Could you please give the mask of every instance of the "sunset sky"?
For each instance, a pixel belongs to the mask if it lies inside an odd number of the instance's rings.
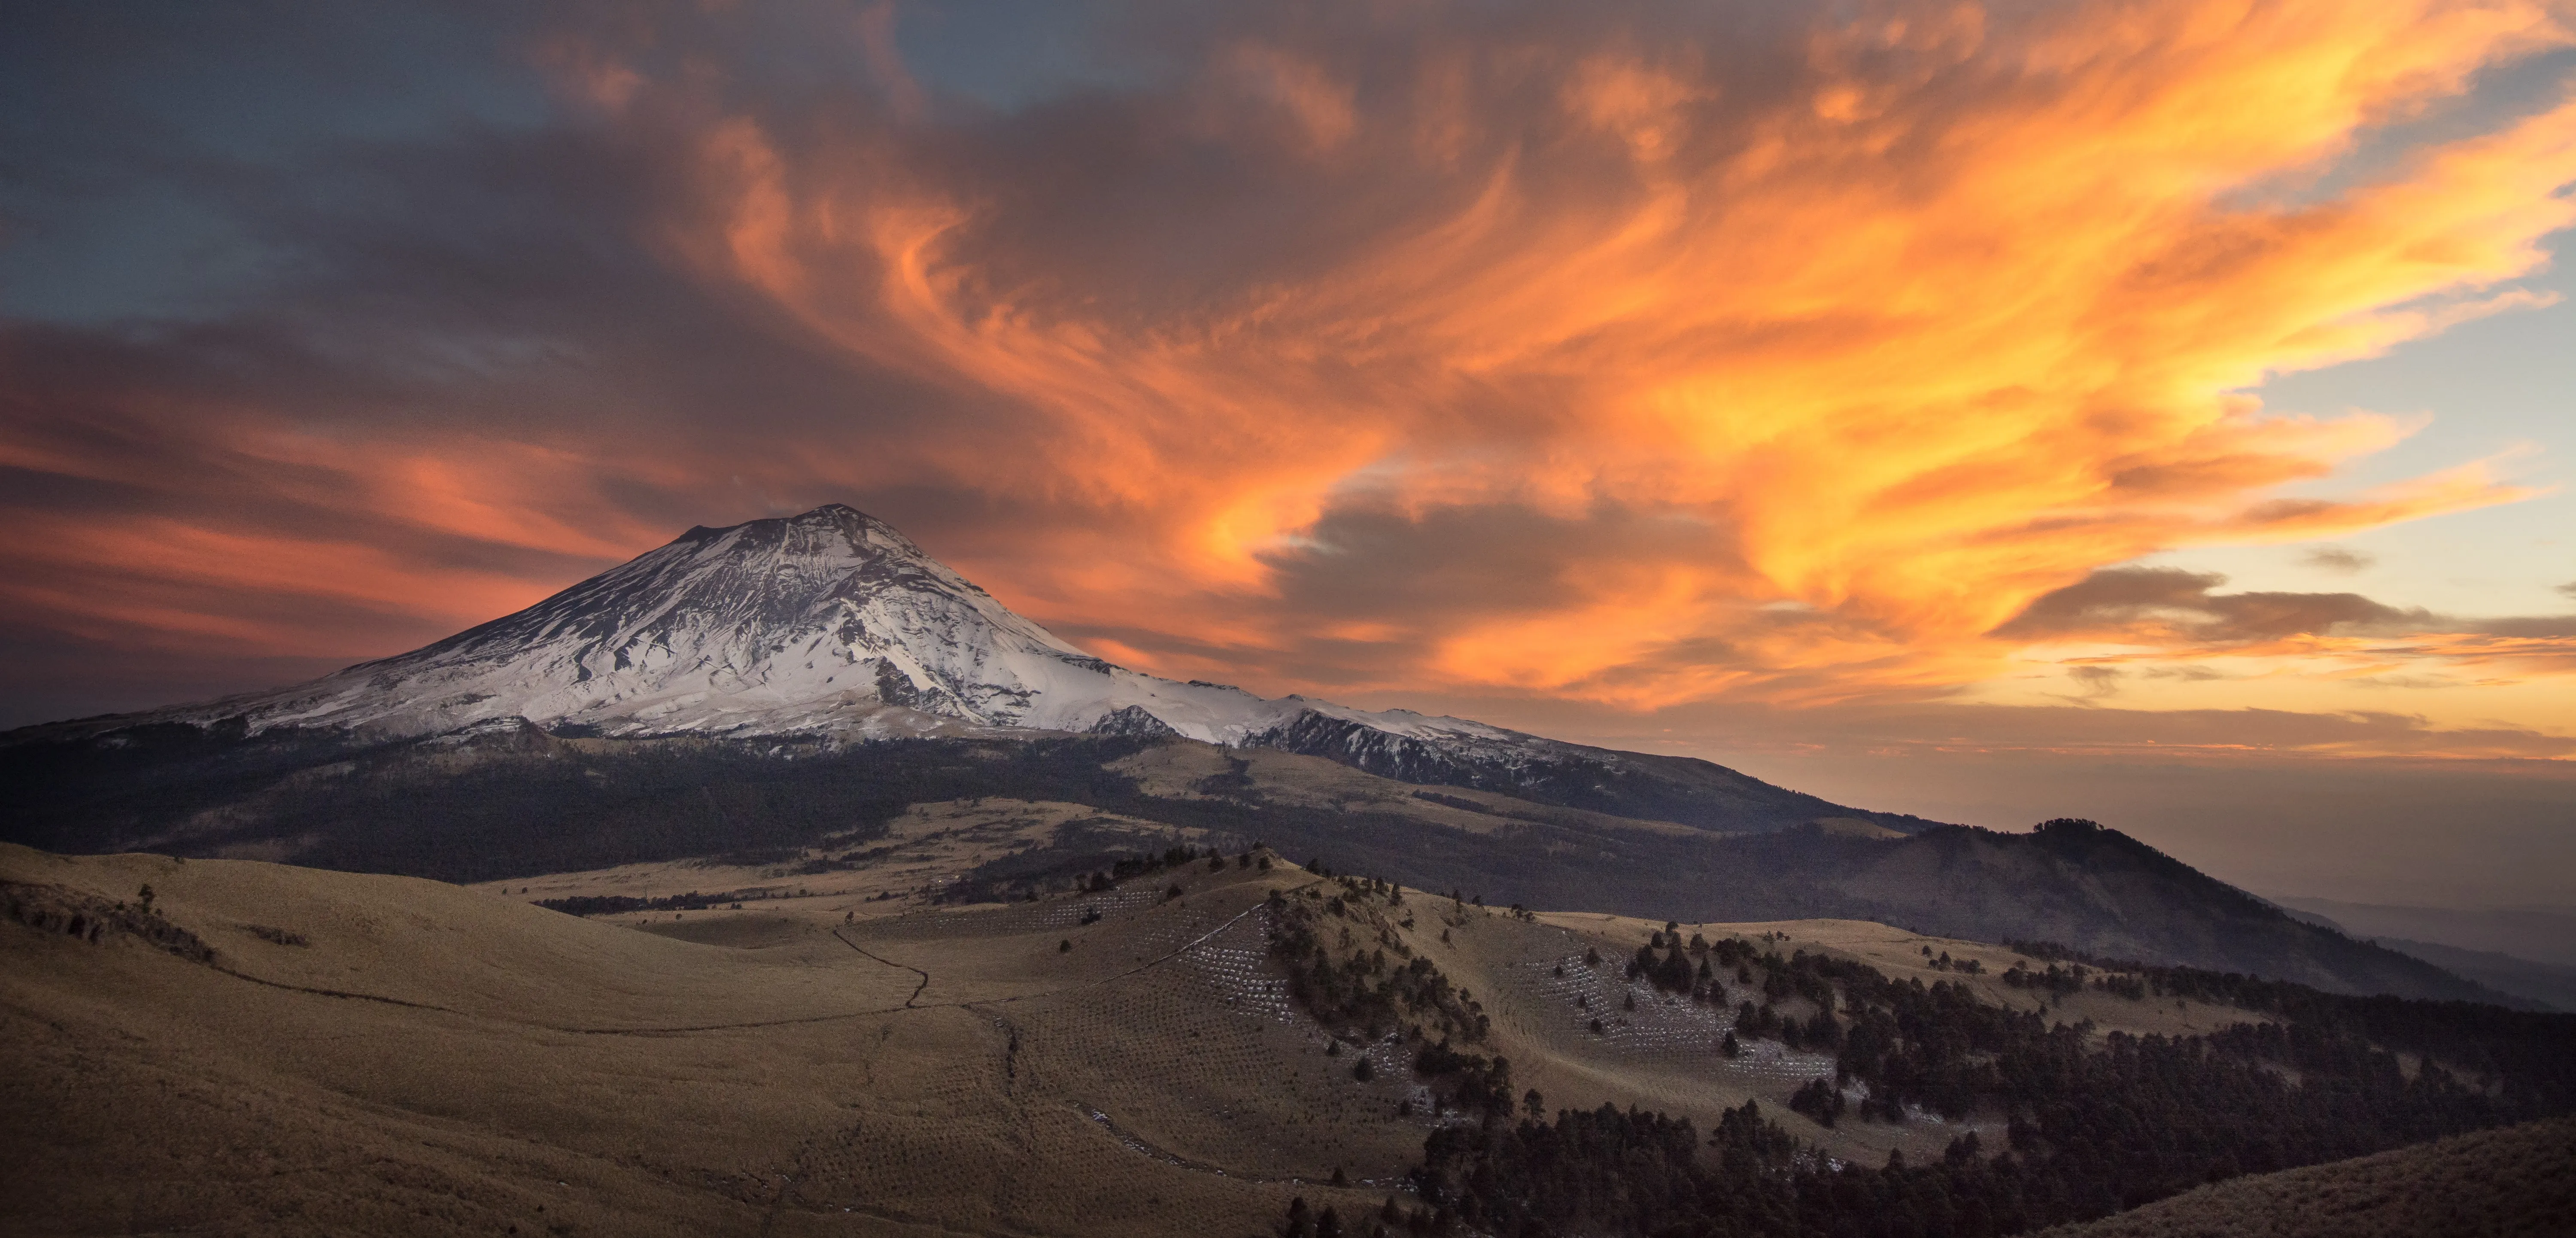
[[[2454,905],[2576,902],[2576,274],[2554,260],[2576,218],[2576,0],[2195,0],[1205,3],[184,4],[12,5],[0,26],[0,726],[156,705],[282,683],[408,648],[521,606],[681,532],[840,501],[864,508],[1067,639],[1137,670],[1463,715],[1591,743],[1693,754],[1852,803],[1998,827],[2090,815],[2261,892]]]

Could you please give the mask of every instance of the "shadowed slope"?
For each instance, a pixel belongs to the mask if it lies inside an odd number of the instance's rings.
[[[2281,1172],[2209,1186],[2101,1221],[2049,1231],[2047,1238],[2551,1238],[2576,1232],[2576,1179],[2567,1172],[2576,1162],[2576,1120],[2562,1119],[2461,1136],[2348,1161]]]

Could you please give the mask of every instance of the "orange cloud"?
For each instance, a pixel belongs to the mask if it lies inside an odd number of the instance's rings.
[[[20,527],[33,546],[18,557],[23,570],[0,582],[0,599],[23,613],[44,613],[70,632],[126,637],[148,632],[163,647],[362,660],[376,652],[348,642],[348,616],[353,611],[397,616],[430,631],[453,630],[532,604],[545,594],[510,573],[470,569],[430,570],[399,552],[338,539],[234,534],[167,520],[144,518],[101,523],[60,520],[39,521]],[[204,605],[209,586],[262,599],[265,605],[229,611]]]
[[[690,124],[713,245],[683,237],[708,278],[754,290],[827,345],[1012,410],[1021,440],[922,434],[885,462],[996,490],[1037,491],[1087,518],[1004,559],[1001,572],[1063,620],[1147,647],[1224,644],[1252,662],[1298,649],[1305,622],[1281,584],[1281,561],[1328,555],[1331,512],[1515,506],[1579,524],[1607,503],[1692,529],[1663,555],[1542,564],[1545,604],[1447,616],[1436,632],[1389,613],[1340,616],[1405,653],[1364,673],[1374,685],[1490,685],[1652,706],[1716,695],[1818,700],[1962,682],[1992,672],[2009,647],[1986,633],[2099,566],[2194,543],[2322,537],[2521,496],[2470,468],[2342,501],[2276,496],[2402,434],[2387,419],[2276,417],[2234,392],[2271,373],[2360,357],[2531,297],[2499,285],[2543,265],[2542,238],[2576,220],[2576,102],[2420,149],[2358,184],[2316,188],[2367,132],[2452,100],[2483,70],[2570,40],[2566,5],[2541,2],[2106,0],[2013,8],[1882,2],[1778,36],[1793,66],[1765,76],[1630,20],[1522,31],[1285,28],[1230,38],[1208,72],[1263,105],[1126,116],[1109,152],[1154,169],[1195,159],[1277,163],[1275,213],[1229,198],[1209,208],[1239,230],[1213,260],[1176,269],[1150,236],[1098,223],[1126,267],[1032,243],[1056,185],[942,164],[937,129],[815,140],[804,117],[732,108],[698,82],[664,83]]]
[[[2325,538],[2525,494],[2473,463],[2365,492],[2326,490],[2344,463],[2399,442],[2417,423],[2370,413],[2308,417],[2242,395],[2270,374],[2331,364],[2541,301],[2516,284],[2576,218],[2576,100],[2487,115],[2480,78],[2576,41],[2567,0],[2085,0],[1226,7],[1155,32],[1156,42],[1077,89],[1005,104],[955,94],[936,63],[908,63],[902,7],[632,6],[527,41],[569,118],[533,136],[491,132],[378,193],[347,193],[385,218],[347,222],[320,208],[273,225],[301,239],[319,216],[321,272],[232,320],[0,337],[0,464],[107,511],[12,552],[12,600],[46,630],[163,633],[247,649],[393,652],[390,632],[462,626],[702,522],[718,523],[832,499],[894,517],[1005,600],[1105,655],[1267,690],[1581,701],[1630,711],[1712,702],[1845,708],[1940,697],[2075,637],[2007,626],[2101,570],[2162,549]],[[2553,634],[2421,624],[2211,642],[2203,630],[2163,632],[2116,653],[2134,666],[2264,651],[2348,668],[2510,664],[2514,676],[2557,674]],[[2140,639],[2136,623],[2083,629],[2094,643]]]

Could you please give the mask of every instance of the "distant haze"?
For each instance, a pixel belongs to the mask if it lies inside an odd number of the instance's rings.
[[[2546,963],[2576,967],[2576,907],[2483,909],[2469,910],[2364,904],[2324,899],[2283,897],[2275,900],[2288,907],[2326,917],[2356,936],[2431,942],[2467,950],[2495,952]]]

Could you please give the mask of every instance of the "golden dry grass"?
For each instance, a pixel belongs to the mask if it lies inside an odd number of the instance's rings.
[[[1265,897],[1314,883],[1303,871],[1183,868],[1098,894],[954,911],[870,896],[891,883],[915,887],[1054,828],[1060,806],[991,802],[927,806],[900,826],[883,868],[785,882],[808,893],[638,924],[574,919],[526,903],[547,894],[728,888],[737,874],[669,868],[516,880],[487,889],[224,860],[59,856],[0,847],[0,880],[131,900],[148,881],[167,917],[217,948],[211,968],[122,937],[96,944],[0,922],[0,1033],[11,1043],[0,1233],[696,1233],[1257,1234],[1296,1196],[1367,1210],[1397,1187],[1432,1125],[1400,1046],[1376,1046],[1377,1077],[1362,1084],[1312,1021],[1289,1010],[1265,950]],[[1716,1053],[1723,1017],[1649,992],[1628,1012],[1617,964],[1659,924],[1578,914],[1522,919],[1407,891],[1401,940],[1477,996],[1496,1024],[1491,1044],[1553,1108],[1635,1104],[1708,1121],[1748,1098],[1848,1158],[1933,1155],[1963,1128],[1934,1123],[1813,1128],[1781,1102],[1828,1060],[1765,1050],[1733,1062]],[[1831,949],[1909,975],[1925,939],[1877,924],[1705,925],[1708,935],[1781,933],[1780,949]],[[1947,940],[1935,946],[2000,971],[2009,952]],[[256,927],[290,930],[310,944],[278,945]],[[1318,1186],[1339,1168],[1353,1188]]]
[[[472,888],[527,900],[588,896],[666,897],[686,892],[757,891],[799,900],[798,911],[853,907],[863,916],[894,914],[929,906],[942,888],[976,865],[1026,847],[1044,845],[1065,823],[1079,821],[1096,830],[1132,836],[1144,851],[1204,840],[1205,831],[1127,817],[1072,803],[987,797],[912,805],[889,821],[885,834],[841,848],[808,851],[815,856],[856,853],[867,857],[862,867],[814,874],[797,874],[789,864],[730,864],[713,859],[680,859],[481,883]],[[622,923],[670,922],[674,912],[611,917]]]
[[[2576,1228],[2576,1120],[2559,1120],[2475,1133],[2346,1161],[2235,1180],[2202,1188],[2097,1222],[2048,1231],[2047,1238],[2563,1238]]]
[[[2045,1010],[2048,1020],[2072,1024],[2091,1020],[2099,1032],[2176,1035],[2202,1034],[2237,1023],[2268,1022],[2270,1016],[2231,1007],[2166,999],[2131,1000],[2091,989],[2054,998],[2035,990],[2011,988],[2000,976],[2017,962],[2038,970],[2047,964],[1998,945],[1920,934],[1872,921],[1806,920],[1802,921],[1684,924],[1680,931],[1701,933],[1713,941],[1727,936],[1753,939],[1786,956],[1800,950],[1852,959],[1876,968],[1893,979],[1962,984],[1994,1004]],[[1540,913],[1540,922],[1581,930],[1631,952],[1663,923],[1594,913]],[[1937,958],[1946,952],[1955,963],[1976,960],[1983,970],[1976,975],[1934,966]]]
[[[1265,802],[1283,806],[1392,814],[1471,833],[1489,833],[1513,821],[1540,821],[1608,831],[1702,838],[1706,831],[1670,822],[1642,820],[1538,803],[1493,792],[1453,787],[1426,788],[1367,773],[1328,759],[1259,748],[1227,749],[1195,743],[1158,745],[1108,765],[1109,770],[1134,778],[1143,793],[1162,798],[1207,798],[1197,787],[1205,779],[1234,772],[1237,761]]]

